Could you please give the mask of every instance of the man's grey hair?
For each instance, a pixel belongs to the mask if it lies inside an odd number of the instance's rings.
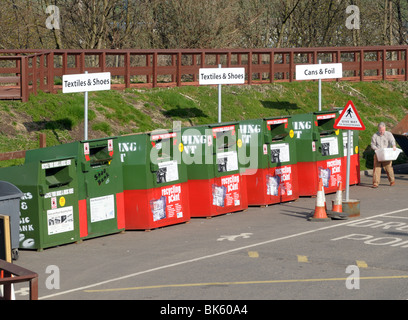
[[[380,127],[384,127],[385,129],[386,126],[384,122],[380,122],[378,125],[379,129]]]

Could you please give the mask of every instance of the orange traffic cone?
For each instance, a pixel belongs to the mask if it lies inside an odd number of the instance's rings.
[[[318,222],[330,221],[331,220],[327,215],[325,205],[325,194],[324,192],[322,179],[320,177],[319,181],[317,195],[316,200],[316,204],[315,208],[314,215],[308,219],[309,221]]]
[[[337,212],[343,212],[342,209],[342,182],[339,182],[338,187],[336,194],[335,200],[332,201],[332,211]]]

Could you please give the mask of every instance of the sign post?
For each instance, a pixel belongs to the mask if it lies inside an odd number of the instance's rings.
[[[222,84],[245,84],[245,68],[222,68],[220,63],[218,68],[199,68],[199,85],[218,85],[218,123],[222,123],[221,107],[222,109],[221,96],[222,98],[221,89]]]
[[[86,70],[84,74],[63,75],[62,80],[62,93],[70,93],[83,92],[85,93],[84,102],[84,140],[88,140],[88,91],[102,91],[111,89],[111,73],[109,72],[88,74]]]
[[[335,129],[347,129],[347,164],[346,187],[346,201],[349,202],[349,195],[350,173],[350,158],[352,150],[350,149],[351,143],[351,130],[365,130],[365,126],[362,121],[351,99],[346,105],[341,114],[334,124]]]
[[[85,91],[84,94],[84,140],[88,140],[88,91]],[[88,71],[85,71],[85,74],[88,74]]]
[[[220,84],[218,84],[218,123],[221,123],[222,121],[222,85]],[[222,65],[220,64],[218,65],[219,69],[222,69]]]
[[[321,89],[322,83],[321,84],[322,79],[338,79],[343,77],[343,72],[342,63],[322,64],[320,59],[319,64],[309,65],[311,64],[305,65],[296,65],[296,80],[319,80],[319,111],[321,111],[322,97]]]

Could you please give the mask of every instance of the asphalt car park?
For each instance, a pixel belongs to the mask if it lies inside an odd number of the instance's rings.
[[[194,218],[190,222],[149,231],[130,231],[47,249],[41,252],[22,250],[17,264],[39,274],[39,300],[176,300],[180,301],[199,300],[221,301],[226,300],[360,300],[408,300],[408,267],[405,253],[408,248],[408,200],[406,195],[408,176],[404,171],[396,171],[396,186],[390,187],[384,174],[379,189],[371,189],[371,172],[362,172],[360,185],[350,187],[350,197],[360,200],[360,216],[344,220],[333,220],[326,222],[309,222],[306,217],[314,211],[316,198],[302,197],[296,201],[265,207],[251,207],[245,211],[209,218]],[[28,300],[28,288],[23,283],[14,287],[16,300]],[[331,194],[325,197],[329,208],[335,195]],[[171,312],[171,304],[163,303],[163,312]]]

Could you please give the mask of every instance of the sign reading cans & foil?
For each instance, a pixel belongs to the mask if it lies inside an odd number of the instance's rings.
[[[342,71],[343,73],[342,63],[334,63],[332,64],[326,64],[300,65],[296,65],[296,80],[308,80],[329,79],[333,79],[342,78],[343,76]]]
[[[86,92],[93,91],[102,91],[111,89],[111,72],[105,72],[103,73],[91,73],[81,74],[67,75],[63,75],[62,80],[62,92],[65,93]]]

